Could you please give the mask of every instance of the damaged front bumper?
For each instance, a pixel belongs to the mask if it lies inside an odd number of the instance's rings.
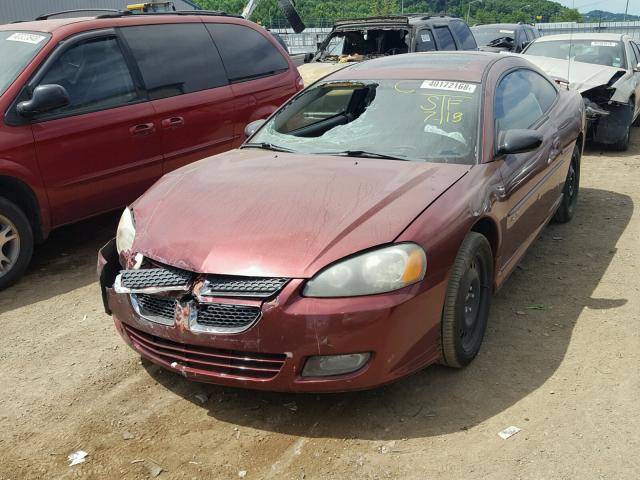
[[[365,297],[316,299],[299,296],[303,279],[286,279],[275,296],[260,298],[253,293],[247,297],[225,297],[223,292],[197,274],[187,293],[172,291],[154,294],[139,293],[121,274],[120,261],[113,240],[100,250],[98,261],[98,271],[106,312],[113,316],[116,328],[127,344],[142,356],[159,365],[194,380],[230,386],[275,391],[312,392],[330,392],[368,389],[390,382],[427,366],[440,358],[440,314],[446,286],[444,281],[426,290],[414,285],[392,293]],[[319,358],[338,358],[360,358],[364,363],[351,372],[328,376],[305,376],[304,367],[311,358],[316,372]],[[226,330],[220,327],[219,318],[237,319],[240,315],[246,322],[245,328]],[[217,327],[208,327],[210,318],[218,319]],[[175,306],[167,314],[167,305]]]

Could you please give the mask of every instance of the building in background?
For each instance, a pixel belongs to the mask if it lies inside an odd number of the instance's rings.
[[[53,12],[87,8],[116,9],[125,9],[128,4],[139,3],[145,0],[0,0],[0,24],[11,23],[9,22],[32,20],[40,15]],[[190,0],[173,0],[175,6],[177,10],[194,10],[199,9],[198,5]]]

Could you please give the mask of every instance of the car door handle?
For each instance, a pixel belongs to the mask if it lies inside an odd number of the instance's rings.
[[[144,136],[152,134],[155,132],[155,127],[154,123],[143,123],[145,124],[140,124],[130,127],[129,131],[132,136]]]
[[[185,122],[183,117],[177,116],[178,117],[173,117],[165,119],[163,119],[161,123],[163,128],[176,128],[181,127],[183,126]]]

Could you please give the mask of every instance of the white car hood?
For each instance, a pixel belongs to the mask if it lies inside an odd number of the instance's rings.
[[[554,77],[568,79],[571,88],[581,93],[596,87],[608,84],[614,75],[621,71],[625,74],[612,85],[617,90],[610,100],[626,103],[634,88],[633,83],[630,81],[632,77],[626,70],[621,68],[604,66],[595,64],[571,61],[569,66],[569,61],[567,60],[546,57],[529,55],[523,55],[526,59],[537,66],[550,76]]]

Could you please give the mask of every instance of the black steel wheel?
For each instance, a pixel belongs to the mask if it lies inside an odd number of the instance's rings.
[[[443,363],[449,367],[462,368],[472,361],[480,350],[487,324],[492,296],[493,274],[493,257],[491,248],[486,238],[481,234],[474,232],[470,232],[463,242],[454,262],[446,294],[442,317],[442,347]]]
[[[0,198],[0,290],[4,289],[16,282],[22,275],[26,269],[30,261],[33,250],[33,236],[31,227],[27,218],[20,208],[13,203],[1,197]]]
[[[295,33],[300,33],[305,30],[306,26],[300,17],[296,9],[292,0],[278,0],[279,5],[280,9],[285,17],[288,21]]]
[[[563,189],[563,198],[552,220],[556,223],[568,223],[574,216],[578,198],[580,174],[580,149],[577,144],[574,149],[571,161]]]

